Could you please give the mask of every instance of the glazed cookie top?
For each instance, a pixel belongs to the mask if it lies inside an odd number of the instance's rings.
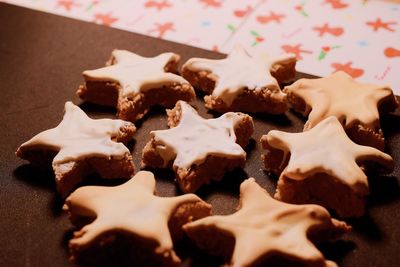
[[[202,164],[208,155],[219,155],[227,158],[238,157],[245,157],[246,153],[239,144],[236,143],[236,137],[234,129],[235,124],[240,118],[240,113],[228,112],[216,119],[205,119],[199,116],[197,112],[187,103],[183,101],[180,101],[176,104],[181,106],[181,118],[179,123],[176,127],[166,130],[151,131],[151,135],[155,140],[156,149],[164,160],[165,165],[174,159],[174,166],[181,168],[188,168],[193,164]]]
[[[293,259],[297,262],[316,262],[323,263],[327,266],[337,266],[332,262],[326,261],[323,255],[311,242],[307,236],[312,229],[324,229],[327,231],[335,231],[339,234],[346,232],[351,229],[345,223],[332,219],[328,211],[323,207],[316,205],[296,205],[284,203],[273,199],[264,189],[259,186],[253,178],[249,178],[243,182],[240,187],[240,205],[238,211],[232,215],[222,216],[210,216],[184,225],[184,230],[188,233],[189,237],[196,239],[194,235],[197,229],[216,229],[215,231],[227,232],[232,234],[235,240],[233,252],[229,266],[251,266],[256,263],[262,258],[272,255],[282,255]]]
[[[172,73],[165,72],[164,67],[170,62],[179,61],[179,55],[172,53],[163,53],[154,57],[143,57],[131,52],[124,50],[114,50],[112,53],[113,64],[105,67],[94,70],[87,70],[83,72],[83,74],[87,80],[106,81],[113,81],[118,82],[121,86],[121,95],[126,97],[133,95],[141,91],[145,91],[149,89],[162,87],[164,85],[176,83],[188,83],[184,78]]]
[[[128,181],[121,185],[112,187],[100,186],[86,186],[79,188],[68,197],[65,204],[64,209],[68,210],[71,218],[82,217],[89,217],[95,219],[91,223],[86,225],[79,231],[75,233],[74,237],[70,242],[71,245],[84,246],[88,244],[101,234],[111,230],[123,230],[157,242],[156,250],[158,254],[172,253],[173,244],[168,226],[168,222],[172,214],[180,205],[188,203],[203,202],[200,198],[193,194],[187,194],[175,197],[159,197],[154,195],[156,182],[153,173],[146,171],[140,171]]]
[[[276,80],[271,74],[271,67],[275,64],[293,61],[296,61],[296,57],[291,54],[282,55],[281,57],[277,58],[250,57],[247,53],[241,46],[236,46],[228,56],[224,59],[217,60],[200,58],[191,58],[184,64],[183,68],[186,68],[192,71],[207,71],[216,76],[216,84],[212,95],[217,96],[223,100],[226,104],[231,104],[238,95],[246,88],[250,90],[260,90],[265,87],[269,88],[272,92],[283,95]]]
[[[34,148],[45,149],[49,149],[59,151],[53,160],[53,164],[59,164],[74,160],[78,160],[90,156],[102,157],[103,158],[118,157],[122,158],[126,154],[130,152],[124,144],[112,140],[115,136],[119,135],[122,128],[127,127],[134,127],[132,123],[116,119],[100,119],[94,120],[90,118],[77,106],[70,102],[65,102],[65,113],[63,119],[57,127],[41,132],[26,142],[21,145],[20,149]]]
[[[388,155],[372,147],[359,145],[350,140],[336,117],[332,116],[323,120],[313,128],[305,132],[295,133],[288,133],[276,130],[272,130],[261,138],[262,142],[267,141],[270,146],[284,151],[284,156],[282,163],[286,162],[290,154],[288,164],[281,174],[289,178],[296,180],[302,180],[315,174],[320,173],[326,173],[335,177],[344,183],[350,186],[356,191],[364,194],[368,193],[368,184],[367,177],[358,165],[364,162],[374,162],[384,167],[388,170],[393,169],[393,159]]]
[[[300,79],[289,86],[285,87],[284,92],[288,94],[289,101],[292,95],[299,97],[304,100],[306,105],[302,115],[310,114],[304,128],[306,130],[312,128],[320,121],[329,116],[335,116],[344,124],[345,128],[352,126],[355,123],[359,123],[373,130],[379,129],[379,118],[378,105],[386,98],[393,98],[393,102],[397,102],[390,87],[371,84],[359,83],[343,71],[339,71],[325,78],[311,79]]]

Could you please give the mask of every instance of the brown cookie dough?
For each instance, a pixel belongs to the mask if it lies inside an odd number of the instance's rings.
[[[365,200],[369,190],[367,177],[363,170],[367,167],[381,167],[380,171],[388,173],[393,172],[394,163],[391,157],[375,148],[356,144],[349,139],[337,118],[332,116],[325,119],[310,130],[300,133],[290,133],[274,130],[262,136],[261,143],[267,154],[261,156],[266,169],[280,176],[278,182],[275,198],[287,202],[299,204],[308,203],[315,203],[336,211],[339,216],[346,217],[362,216],[365,212]]]
[[[171,129],[154,131],[150,133],[151,139],[144,148],[142,158],[142,166],[158,168],[172,168],[175,172],[178,184],[183,192],[193,192],[211,180],[220,180],[226,172],[239,167],[244,167],[246,157],[246,153],[243,149],[247,144],[254,130],[253,122],[251,117],[242,113],[227,113],[220,117],[215,119],[205,119],[199,116],[191,106],[185,102],[179,100],[174,109],[168,111],[168,122]]]
[[[40,133],[21,145],[17,150],[16,155],[21,158],[25,159],[38,166],[46,167],[51,165],[54,171],[57,190],[62,197],[66,197],[86,176],[94,172],[99,174],[103,178],[109,179],[120,178],[130,178],[134,171],[134,167],[132,157],[129,150],[123,143],[128,141],[132,138],[136,128],[132,123],[120,120],[103,119],[95,120],[90,119],[81,109],[70,102],[66,102],[64,118],[58,126]]]
[[[173,107],[178,100],[191,101],[195,99],[195,93],[191,85],[184,79],[176,74],[178,64],[180,59],[179,55],[172,53],[164,53],[152,58],[148,58],[140,56],[125,50],[114,50],[110,59],[106,67],[94,70],[89,70],[82,72],[86,83],[78,88],[77,95],[84,100],[97,104],[115,107],[117,108],[117,116],[121,119],[134,122],[142,118],[153,106],[158,105],[169,108]]]
[[[182,225],[189,222],[211,215],[211,206],[192,193],[174,197],[159,197],[154,194],[156,184],[153,173],[141,170],[132,179],[121,185],[112,187],[96,186],[87,186],[79,188],[66,199],[65,208],[68,212],[72,223],[82,228],[75,232],[69,243],[72,261],[92,266],[106,265],[111,266],[179,266],[180,260],[174,250],[173,242],[183,237]]]
[[[182,76],[186,79],[197,89],[208,95],[204,97],[206,107],[219,112],[238,111],[256,113],[282,114],[288,110],[286,96],[281,92],[279,83],[289,82],[293,80],[296,72],[295,70],[296,58],[294,55],[286,55],[279,58],[272,58],[250,57],[243,48],[237,47],[224,59],[217,60],[198,58],[190,58],[184,65],[182,69]]]

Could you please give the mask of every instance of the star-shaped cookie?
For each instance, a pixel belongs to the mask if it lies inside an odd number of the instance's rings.
[[[87,186],[79,188],[67,198],[64,207],[68,212],[72,223],[78,225],[82,222],[90,222],[76,232],[68,244],[74,261],[90,263],[95,266],[101,263],[112,261],[113,266],[127,265],[134,266],[176,266],[181,262],[173,248],[173,239],[182,237],[183,231],[181,226],[185,223],[211,215],[211,205],[207,204],[194,194],[187,194],[175,197],[159,197],[154,194],[156,184],[153,173],[145,171],[141,171],[124,184],[112,187],[96,186]],[[112,259],[108,258],[104,255],[113,255]],[[91,252],[97,257],[90,258]],[[130,245],[120,247],[121,243]],[[90,262],[95,258],[96,262]],[[122,250],[117,251],[116,247]]]
[[[332,262],[326,260],[323,255],[314,245],[311,241],[321,241],[329,237],[337,237],[351,229],[346,223],[331,218],[327,210],[317,205],[294,205],[281,202],[274,199],[262,188],[255,181],[253,177],[244,181],[240,187],[240,206],[236,213],[224,216],[210,216],[184,225],[183,228],[190,238],[201,248],[208,251],[212,254],[220,253],[227,261],[227,265],[237,267],[254,266],[266,262],[276,256],[281,259],[290,259],[293,267],[296,263],[302,266],[337,266]]]
[[[85,83],[77,90],[77,95],[84,100],[98,104],[117,107],[117,116],[122,119],[134,122],[142,118],[149,110],[152,106],[159,105],[166,107],[173,107],[178,100],[190,101],[196,98],[193,88],[185,79],[180,76],[175,74],[180,59],[179,55],[172,53],[163,53],[157,56],[148,58],[140,56],[131,52],[124,50],[113,50],[108,66],[94,70],[87,70],[83,72]]]
[[[308,117],[304,130],[312,129],[317,123],[330,116],[337,117],[352,140],[360,144],[373,146],[381,150],[384,150],[384,139],[382,131],[380,127],[379,112],[387,112],[396,109],[398,104],[392,90],[387,86],[382,86],[357,82],[350,76],[341,70],[327,77],[316,79],[301,79],[289,86],[285,87],[284,92],[287,93],[288,100],[295,110]]]
[[[142,164],[144,166],[160,168],[172,167],[176,173],[176,177],[182,191],[187,192],[194,192],[202,185],[206,183],[210,180],[220,180],[226,171],[232,170],[238,167],[243,167],[246,159],[246,153],[243,149],[247,144],[253,132],[254,128],[252,118],[246,114],[229,112],[218,118],[212,119],[205,119],[199,116],[198,114],[190,105],[183,101],[179,101],[173,110],[168,111],[169,122],[169,126],[174,128],[166,130],[157,130],[150,133],[151,139],[143,149]]]
[[[394,166],[393,159],[388,155],[372,147],[359,145],[350,140],[336,117],[332,116],[325,119],[308,131],[300,133],[288,133],[272,129],[267,135],[262,136],[261,141],[263,148],[267,150],[266,155],[262,156],[266,169],[280,175],[275,197],[286,202],[297,203],[316,203],[335,210],[342,217],[362,216],[365,211],[365,198],[369,191],[367,177],[363,171],[367,164],[373,163],[380,167],[382,172],[391,172]]]
[[[182,69],[182,76],[186,78],[195,88],[208,94],[205,98],[206,107],[221,112],[233,111],[254,112],[259,112],[275,114],[280,114],[286,112],[288,108],[285,95],[280,90],[279,83],[292,80],[295,75],[295,69],[296,59],[295,55],[290,54],[284,55],[279,58],[250,57],[242,47],[236,46],[232,52],[224,59],[217,60],[200,58],[190,58],[184,65]]]
[[[65,102],[65,113],[63,119],[58,126],[40,133],[21,145],[16,152],[17,156],[38,165],[47,165],[51,162],[55,174],[56,186],[59,193],[64,197],[81,182],[84,176],[93,172],[97,172],[102,178],[130,178],[134,171],[134,167],[131,154],[127,147],[122,142],[130,141],[136,129],[134,125],[130,122],[120,120],[104,119],[92,120],[77,106],[70,102]]]

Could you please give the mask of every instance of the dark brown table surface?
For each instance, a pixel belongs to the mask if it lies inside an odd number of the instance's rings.
[[[56,193],[52,173],[37,170],[24,161],[15,157],[14,152],[19,145],[41,131],[55,126],[61,121],[64,103],[69,100],[81,105],[75,94],[78,85],[82,83],[81,71],[103,66],[114,48],[127,49],[146,56],[153,56],[162,52],[171,51],[181,54],[183,62],[193,56],[199,57],[222,58],[221,54],[118,30],[0,3],[0,105],[1,109],[0,122],[1,130],[0,147],[0,266],[69,266],[67,244],[73,229],[66,216],[61,210],[63,202]],[[399,187],[400,165],[396,164],[395,171],[389,176],[370,176],[370,192],[368,214],[362,218],[349,220],[354,230],[338,241],[321,245],[322,250],[327,257],[336,261],[341,266],[400,266],[400,192]],[[255,134],[247,149],[248,159],[245,169],[226,176],[221,183],[215,183],[202,189],[198,194],[213,205],[215,214],[228,214],[233,212],[238,203],[239,184],[247,177],[253,176],[269,193],[273,194],[277,180],[263,171],[260,156],[262,152],[258,139],[273,128],[293,132],[301,131],[304,119],[290,112],[282,116],[255,115]],[[131,145],[137,170],[142,150],[150,130],[166,128],[165,111],[155,109],[142,123],[137,124],[138,130]],[[382,123],[387,142],[387,152],[391,154],[397,163],[400,161],[400,114],[386,115]],[[162,196],[172,196],[180,193],[173,181],[173,175],[170,171],[156,172],[158,193]],[[184,265],[201,266],[218,265],[215,260],[183,248]],[[83,104],[82,108],[93,118],[114,117],[114,110]],[[199,99],[194,105],[203,117],[211,117]]]

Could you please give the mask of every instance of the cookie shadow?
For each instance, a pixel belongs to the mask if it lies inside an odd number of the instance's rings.
[[[325,242],[318,244],[317,248],[323,253],[326,258],[337,263],[340,267],[342,264],[343,259],[349,254],[356,249],[356,245],[353,241],[345,240],[335,240],[337,241]]]
[[[204,251],[195,246],[191,240],[186,236],[174,246],[174,249],[179,256],[182,260],[180,267],[204,267],[202,266],[214,267],[223,266],[223,259],[219,257],[212,256],[208,254]]]
[[[379,206],[396,201],[396,200],[400,199],[400,188],[398,178],[394,176],[389,176],[369,175],[368,179],[370,190],[370,194],[368,200],[368,206],[372,207]]]
[[[64,199],[56,192],[56,189],[54,175],[52,170],[48,168],[41,169],[31,164],[25,164],[16,168],[13,173],[14,177],[18,180],[23,182],[29,186],[37,188],[44,191],[51,192],[52,196],[50,202],[50,207],[52,214],[56,217],[62,214],[62,208],[64,203]]]
[[[384,134],[386,141],[387,139],[390,143],[392,137],[396,137],[396,136],[400,131],[400,112],[395,113],[397,114],[391,113],[387,114],[381,117],[381,127]]]
[[[246,157],[247,159],[251,158],[254,152],[256,152],[257,141],[255,139],[251,138],[249,141],[249,142],[244,148],[244,149],[246,153]]]
[[[352,230],[357,234],[358,234],[371,241],[379,241],[383,240],[383,234],[376,223],[368,213],[363,216],[358,218],[350,218],[345,220],[346,222],[352,226]]]
[[[111,118],[115,119],[116,117],[117,110],[115,107],[100,105],[88,102],[82,102],[82,103],[78,105],[86,114],[91,115],[91,117],[98,118],[105,118],[103,117]]]
[[[270,125],[271,123],[273,126],[280,127],[278,128],[284,127],[284,128],[293,126],[293,121],[289,119],[289,118],[286,113],[282,114],[275,114],[255,113],[251,113],[250,116],[257,121],[261,121],[262,122]]]

